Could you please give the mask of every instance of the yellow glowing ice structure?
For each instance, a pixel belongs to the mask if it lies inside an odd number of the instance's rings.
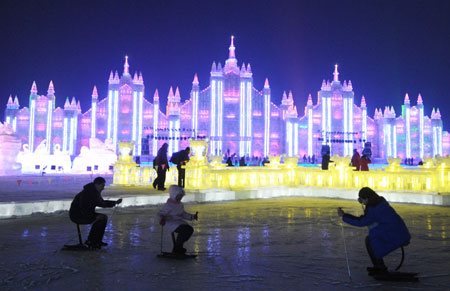
[[[223,156],[219,155],[217,156],[209,156],[210,164],[213,168],[217,169],[226,167],[227,165],[222,163],[223,159]]]
[[[205,165],[207,162],[206,154],[208,150],[208,145],[209,139],[201,140],[197,140],[189,139],[191,152],[190,162],[187,164],[191,166],[198,165]]]
[[[206,155],[208,147],[208,141],[190,140],[192,152],[190,162],[185,166],[186,172],[186,189],[191,190],[214,188],[222,188],[237,190],[255,187],[273,186],[280,185],[293,187],[298,186],[325,187],[358,189],[365,186],[371,187],[377,190],[395,190],[413,192],[449,192],[450,172],[450,158],[424,159],[425,164],[419,169],[407,169],[400,167],[400,159],[389,159],[389,166],[384,169],[372,169],[368,171],[355,171],[350,165],[350,158],[335,155],[330,159],[335,162],[330,165],[329,170],[322,170],[318,167],[306,167],[297,165],[298,157],[283,157],[284,163],[280,163],[281,157],[277,156],[269,157],[270,162],[263,167],[227,167],[222,162],[222,156],[209,156],[210,162],[208,164]],[[149,185],[152,177],[156,176],[155,170],[148,168],[139,168],[132,160],[131,151],[132,145],[121,142],[119,146],[124,148],[115,167],[114,178],[114,184],[131,185]],[[177,183],[177,171],[169,171],[166,177],[166,184]]]
[[[119,159],[114,165],[114,174],[113,181],[114,185],[134,185],[142,182],[140,178],[140,170],[137,164],[133,160],[132,152],[133,148],[134,142],[119,142]]]

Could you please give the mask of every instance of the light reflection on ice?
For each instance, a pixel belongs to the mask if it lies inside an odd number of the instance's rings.
[[[217,228],[213,228],[209,233],[207,240],[207,244],[206,248],[208,253],[211,254],[217,253],[220,251],[221,245],[221,229]]]
[[[140,223],[140,219],[138,218],[137,217],[134,225],[130,230],[129,237],[130,245],[133,246],[140,246],[140,241],[141,243],[139,228]]]
[[[47,235],[47,227],[42,227],[42,229],[40,235],[42,237],[46,237]]]
[[[26,237],[25,238],[29,236],[29,230],[28,229],[24,230],[24,232],[22,233],[22,237]]]
[[[238,238],[237,254],[238,258],[240,261],[249,259],[250,246],[250,228],[246,227],[244,228],[238,228],[238,233],[237,240]]]

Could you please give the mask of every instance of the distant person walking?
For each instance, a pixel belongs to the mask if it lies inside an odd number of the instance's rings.
[[[360,165],[361,171],[369,171],[369,166],[367,165],[371,163],[371,162],[370,158],[366,155],[363,155],[360,160]]]
[[[170,160],[170,162],[171,162],[177,165],[178,175],[178,186],[184,188],[185,186],[185,174],[186,170],[182,167],[185,165],[189,162],[190,147],[186,147],[185,149],[180,151],[173,154]]]
[[[169,165],[167,157],[168,145],[167,143],[164,143],[158,151],[157,155],[154,160],[153,163],[157,173],[157,178],[154,180],[153,185],[154,188],[163,191],[167,189],[164,186],[166,178],[166,173],[169,169]]]
[[[330,160],[330,151],[328,151],[323,155],[322,160],[321,166],[322,170],[328,170],[329,166],[329,162],[330,163],[335,161]]]
[[[357,150],[358,149],[354,149],[353,151],[353,155],[351,161],[352,167],[355,167],[354,171],[360,171],[360,155]]]
[[[77,224],[92,224],[88,239],[85,243],[87,245],[91,248],[99,248],[108,245],[102,241],[107,223],[107,216],[104,214],[94,212],[96,207],[109,208],[113,207],[121,203],[123,199],[119,199],[115,201],[109,200],[103,200],[101,193],[105,186],[106,180],[102,177],[97,177],[94,181],[84,186],[82,191],[76,195],[71,204],[69,212],[71,221]]]

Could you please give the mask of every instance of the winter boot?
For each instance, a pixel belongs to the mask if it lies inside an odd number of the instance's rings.
[[[184,255],[186,253],[186,249],[181,246],[183,245],[175,245],[172,252],[175,254],[182,255]]]

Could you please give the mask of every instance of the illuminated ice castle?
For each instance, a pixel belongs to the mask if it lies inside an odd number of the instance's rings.
[[[340,81],[337,64],[334,70],[332,82],[323,80],[315,105],[310,95],[300,118],[292,94],[283,94],[281,104],[277,105],[272,102],[271,90],[267,78],[261,91],[254,87],[251,66],[242,63],[239,67],[232,36],[228,57],[224,65],[213,62],[208,87],[201,89],[196,74],[193,81],[189,98],[182,102],[179,90],[169,89],[166,112],[161,111],[158,90],[154,94],[152,102],[146,99],[144,81],[141,73],[130,74],[128,60],[126,56],[122,77],[111,71],[107,97],[100,99],[95,86],[93,90],[91,108],[83,114],[79,101],[67,99],[63,108],[55,108],[55,90],[51,81],[46,95],[38,95],[37,86],[33,81],[28,107],[20,109],[18,99],[9,97],[5,117],[24,144],[29,144],[29,150],[35,149],[43,140],[47,140],[47,151],[51,153],[57,144],[72,155],[78,154],[82,146],[88,146],[90,137],[111,141],[115,149],[120,141],[135,141],[135,155],[154,155],[163,142],[169,142],[169,154],[189,145],[188,138],[210,138],[209,150],[212,155],[235,153],[240,156],[262,156],[286,154],[290,156],[320,156],[321,145],[330,145],[332,155],[350,156],[354,148],[361,151],[366,141],[371,143],[373,157],[421,158],[439,155],[444,156],[449,153],[450,139],[448,132],[443,132],[440,110],[432,109],[431,118],[425,115],[422,97],[418,96],[416,106],[411,106],[409,96],[405,96],[400,116],[395,114],[394,108],[376,109],[373,118],[368,115],[364,95],[359,106],[356,105],[351,81]]]

